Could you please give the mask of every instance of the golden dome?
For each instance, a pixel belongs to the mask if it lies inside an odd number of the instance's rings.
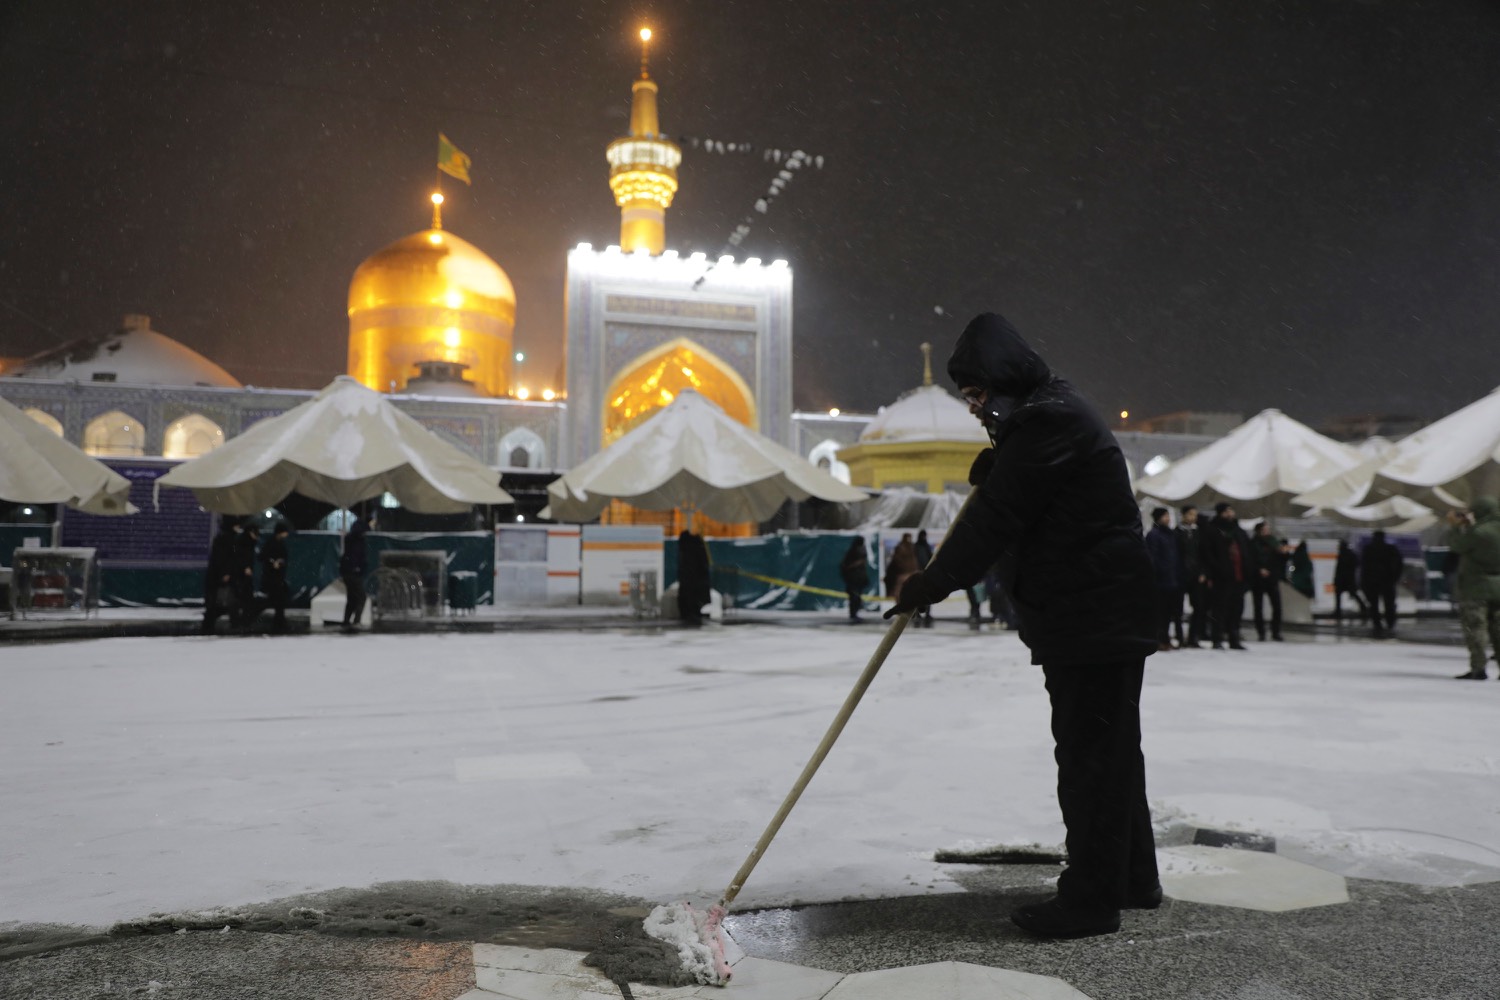
[[[428,229],[406,236],[370,256],[356,269],[349,290],[349,374],[365,385],[380,391],[401,390],[417,372],[415,365],[426,360],[465,364],[474,383],[488,395],[505,395],[509,392],[513,360],[512,346],[516,303],[514,287],[503,269],[475,246],[443,229]]]

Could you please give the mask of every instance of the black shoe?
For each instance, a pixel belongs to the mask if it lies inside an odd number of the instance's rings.
[[[1487,674],[1482,671],[1476,671],[1472,670],[1462,674],[1456,675],[1454,679],[1466,679],[1483,680],[1487,679]]]
[[[1241,643],[1231,643],[1228,649],[1240,651],[1246,651],[1248,647],[1247,647]]]
[[[1154,910],[1159,908],[1163,901],[1163,892],[1159,883],[1149,889],[1138,892],[1131,892],[1128,896],[1124,905],[1125,909]]]
[[[1021,906],[1012,912],[1011,919],[1020,928],[1039,937],[1068,939],[1092,936],[1117,932],[1120,927],[1120,910],[1102,906],[1070,906],[1059,897],[1055,896],[1045,901]]]
[[[1272,636],[1273,641],[1281,642],[1285,640],[1282,635],[1278,633]]]
[[[1223,644],[1217,642],[1212,644],[1212,649],[1221,651],[1225,648]]]

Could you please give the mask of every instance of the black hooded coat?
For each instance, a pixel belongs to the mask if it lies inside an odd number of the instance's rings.
[[[1052,665],[1088,664],[1141,658],[1156,650],[1154,577],[1123,455],[1106,423],[1067,381],[1057,376],[1002,316],[986,313],[972,321],[959,337],[947,370],[959,387],[984,387],[991,393],[985,415],[994,445],[994,461],[963,516],[952,527],[926,576],[929,586],[946,594],[975,583],[998,561],[1002,584],[1020,618],[1020,636],[1032,651],[1032,663]]]

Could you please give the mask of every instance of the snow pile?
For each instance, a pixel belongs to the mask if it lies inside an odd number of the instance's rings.
[[[725,960],[720,927],[722,912],[716,906],[707,912],[699,912],[684,901],[655,907],[645,920],[644,927],[647,934],[676,948],[684,968],[700,984],[721,985],[730,979],[730,971]]]

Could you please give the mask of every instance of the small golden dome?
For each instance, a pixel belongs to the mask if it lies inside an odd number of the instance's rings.
[[[434,360],[466,365],[476,385],[487,395],[500,396],[509,393],[516,303],[514,287],[503,269],[477,247],[446,230],[428,229],[403,237],[369,257],[356,269],[349,288],[349,373],[368,387],[382,391],[401,390],[417,373],[416,364]]]

